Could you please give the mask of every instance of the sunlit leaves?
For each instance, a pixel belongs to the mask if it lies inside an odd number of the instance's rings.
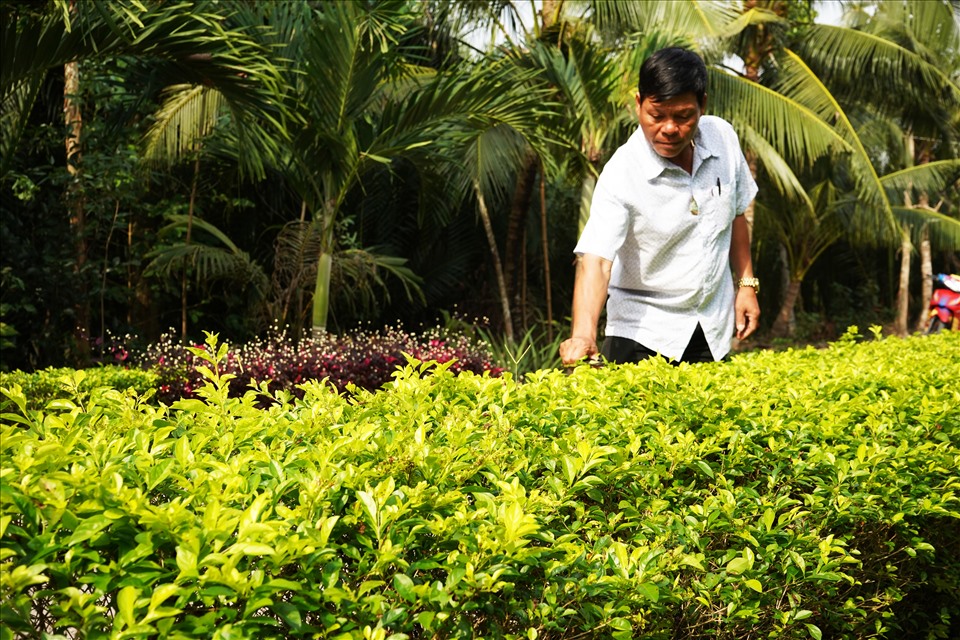
[[[956,347],[957,334],[860,343],[853,327],[843,340],[822,351],[758,352],[709,366],[672,366],[657,360],[630,366],[543,372],[522,385],[510,377],[452,375],[448,367],[411,361],[383,391],[340,396],[319,385],[308,385],[302,402],[278,394],[272,406],[258,409],[253,390],[242,398],[227,396],[230,377],[219,372],[227,351],[213,336],[191,350],[203,358],[208,376],[198,399],[168,407],[136,406],[133,396],[68,394],[39,411],[18,400],[23,422],[3,417],[0,445],[4,476],[0,588],[5,626],[28,634],[33,616],[43,615],[79,630],[111,628],[127,633],[189,635],[236,625],[268,637],[311,637],[319,633],[378,634],[387,618],[392,632],[412,634],[420,627],[489,636],[574,633],[681,635],[716,629],[794,639],[850,635],[876,624],[907,624],[905,603],[893,605],[951,558],[932,541],[960,517],[957,479],[955,363],[930,369],[930,358]]]

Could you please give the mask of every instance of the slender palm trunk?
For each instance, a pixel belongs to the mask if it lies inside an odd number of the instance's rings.
[[[921,332],[926,328],[929,313],[928,306],[933,293],[933,285],[932,278],[933,274],[931,248],[928,223],[921,228],[920,241],[921,283],[921,302],[915,325],[916,331]],[[911,135],[909,139],[910,145],[914,150],[915,164],[920,165],[927,164],[933,160],[931,141],[923,141],[918,145],[915,137]],[[918,200],[919,206],[930,210],[929,194],[925,191],[921,191]]]
[[[188,217],[185,244],[188,248],[191,242],[192,226],[195,210],[198,188],[200,161],[200,156],[198,151],[194,164],[194,170],[188,209]],[[187,338],[188,314],[187,286],[188,272],[185,264],[181,276],[181,340],[185,345]]]
[[[480,213],[487,239],[496,275],[503,317],[504,330],[509,344],[515,343],[515,337],[508,293],[502,266],[489,212],[478,180],[474,179],[473,184],[478,203]]]
[[[920,250],[921,279],[922,279],[921,302],[920,307],[915,324],[915,330],[921,332],[925,330],[927,324],[929,312],[928,307],[933,293],[933,284],[932,280],[933,274],[931,245],[929,237],[929,227],[924,225],[921,232]]]
[[[99,338],[101,343],[105,344],[106,337],[105,302],[105,294],[107,286],[107,278],[109,266],[109,252],[113,234],[119,214],[120,205],[120,201],[118,198],[115,202],[115,211],[110,226],[104,246],[104,255],[99,296],[100,318],[100,333]]]
[[[589,174],[584,178],[581,189],[578,223],[578,237],[582,233],[589,216],[592,199],[597,180],[593,174]]]
[[[901,262],[899,288],[897,296],[897,309],[894,330],[898,336],[906,336],[908,332],[909,283],[912,246],[910,238],[910,228],[907,224],[902,227],[901,246]]]
[[[517,269],[518,257],[523,256],[523,247],[521,239],[525,230],[527,216],[533,196],[534,186],[539,166],[536,155],[531,152],[525,159],[523,167],[518,175],[510,210],[506,231],[503,268],[506,285],[508,289],[508,299],[515,301],[517,297],[516,292],[522,289],[524,284],[517,281]]]
[[[551,284],[550,261],[547,228],[547,218],[545,188],[545,171],[541,162],[539,193],[540,197],[540,215],[541,237],[544,271],[545,296],[546,300],[547,335],[548,343],[553,344],[552,288]]]
[[[798,278],[791,278],[785,292],[783,301],[775,321],[771,329],[772,335],[776,337],[787,337],[793,335],[793,326],[791,322],[794,307],[799,297],[802,283],[802,279]]]
[[[326,250],[322,250],[318,259],[317,275],[312,312],[312,325],[311,334],[314,339],[319,339],[326,334],[329,309],[330,289],[330,284],[332,268],[332,254]]]
[[[64,65],[64,96],[63,107],[64,119],[68,132],[65,139],[66,159],[66,166],[71,179],[66,195],[69,211],[69,221],[74,240],[75,263],[74,268],[78,290],[78,298],[75,308],[75,323],[74,336],[76,353],[81,365],[85,365],[89,358],[90,350],[89,338],[90,328],[90,312],[89,289],[86,282],[86,267],[88,251],[85,206],[80,179],[82,117],[79,100],[80,84],[78,62],[71,62]],[[71,2],[71,12],[76,13],[76,6]]]

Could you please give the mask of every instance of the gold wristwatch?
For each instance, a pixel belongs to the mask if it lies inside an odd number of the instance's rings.
[[[738,288],[748,286],[753,288],[758,295],[759,293],[759,279],[755,277],[743,277],[738,280],[737,284]]]

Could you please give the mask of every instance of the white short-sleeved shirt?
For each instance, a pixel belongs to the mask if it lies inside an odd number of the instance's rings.
[[[758,191],[739,144],[738,137],[729,123],[715,116],[702,116],[694,140],[694,158],[692,175],[657,154],[639,128],[614,154],[601,171],[593,196],[589,219],[574,250],[577,255],[592,254],[613,261],[607,306],[606,335],[629,338],[672,359],[680,359],[699,322],[715,360],[728,354],[734,330],[734,286],[729,261],[732,225],[735,216],[743,213]]]

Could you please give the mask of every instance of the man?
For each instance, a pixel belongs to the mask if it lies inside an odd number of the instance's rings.
[[[654,53],[641,66],[637,99],[639,129],[613,155],[600,174],[592,200],[590,216],[575,249],[578,259],[573,300],[571,337],[559,346],[564,365],[600,355],[614,363],[634,362],[658,354],[674,361],[699,362],[721,360],[729,352],[732,335],[743,340],[756,330],[759,315],[758,282],[753,273],[747,222],[742,215],[758,191],[731,125],[720,118],[703,115],[706,105],[706,68],[700,56],[682,48],[667,48]],[[597,326],[605,301],[608,314],[602,352],[596,346]]]

